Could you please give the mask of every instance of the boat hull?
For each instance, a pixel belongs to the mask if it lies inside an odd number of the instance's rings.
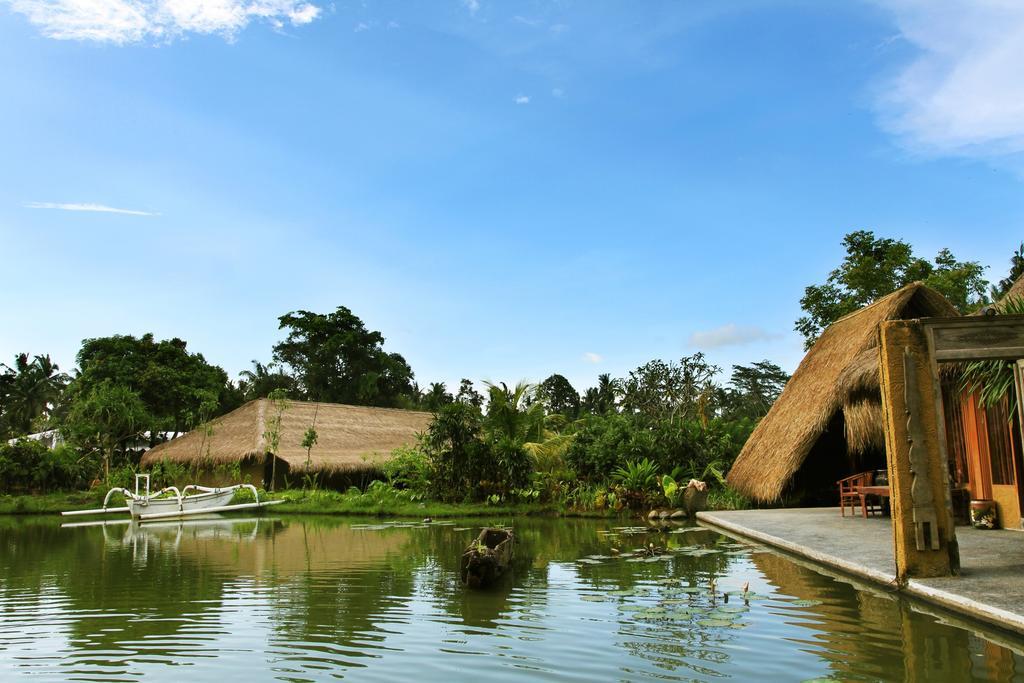
[[[227,506],[234,495],[235,490],[229,489],[221,491],[201,493],[187,496],[182,498],[180,504],[177,497],[173,497],[154,499],[141,499],[131,500],[129,504],[131,514],[133,518],[138,518],[143,515],[150,515],[157,514],[164,515],[176,512],[186,512],[192,514],[199,510]]]

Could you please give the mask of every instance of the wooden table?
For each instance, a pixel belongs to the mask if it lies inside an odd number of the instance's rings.
[[[857,490],[860,496],[862,511],[864,517],[868,517],[868,512],[865,500],[867,496],[877,496],[882,499],[882,503],[886,503],[890,496],[890,486],[881,486],[873,485],[871,486],[859,486]],[[883,510],[882,504],[879,504],[879,511],[882,512]]]

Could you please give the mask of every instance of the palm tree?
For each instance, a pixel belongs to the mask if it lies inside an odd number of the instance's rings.
[[[622,391],[621,381],[617,379],[612,379],[609,373],[602,373],[598,378],[598,384],[596,388],[595,402],[596,411],[600,414],[604,414],[613,410]]]
[[[279,389],[290,391],[294,388],[295,382],[294,378],[286,373],[282,367],[276,363],[263,364],[253,359],[253,370],[245,370],[240,373],[239,387],[245,399],[250,400],[267,397],[273,391]]]
[[[559,458],[571,444],[574,435],[558,433],[558,429],[567,423],[563,415],[545,415],[543,403],[535,400],[537,386],[522,381],[510,389],[505,383],[493,384],[484,382],[488,389],[489,400],[484,424],[493,439],[505,439],[518,444],[540,464]]]
[[[3,410],[4,418],[13,433],[26,434],[31,431],[35,420],[42,416],[48,416],[57,402],[70,379],[67,374],[60,372],[57,364],[53,363],[49,355],[36,355],[30,360],[27,353],[16,356],[14,368],[0,364],[6,370],[5,395]]]

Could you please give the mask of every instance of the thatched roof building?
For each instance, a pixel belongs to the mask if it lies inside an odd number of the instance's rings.
[[[418,433],[425,431],[431,419],[430,413],[405,410],[295,401],[286,401],[284,409],[280,412],[279,445],[275,454],[292,473],[304,471],[308,455],[302,444],[306,430],[313,426],[319,438],[309,453],[310,469],[317,472],[330,473],[372,469],[388,458],[393,449],[414,443]],[[248,403],[202,427],[169,442],[158,445],[145,454],[141,462],[144,468],[164,460],[197,467],[238,463],[262,467],[272,448],[267,434],[279,409],[269,399],[259,399]]]
[[[787,490],[826,486],[834,489],[834,481],[850,472],[884,466],[884,439],[877,351],[877,331],[880,323],[889,320],[958,315],[956,309],[938,292],[920,283],[913,283],[835,322],[821,336],[807,354],[775,403],[750,436],[728,475],[729,485],[760,502],[778,501]],[[866,462],[855,462],[861,456]]]

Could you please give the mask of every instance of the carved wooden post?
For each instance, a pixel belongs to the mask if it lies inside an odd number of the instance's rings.
[[[897,578],[944,576],[959,573],[959,553],[954,529],[944,445],[941,441],[941,393],[929,350],[927,338],[919,321],[888,321],[880,325],[880,373],[891,503]]]

